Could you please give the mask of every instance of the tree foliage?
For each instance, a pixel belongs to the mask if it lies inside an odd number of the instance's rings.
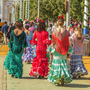
[[[83,20],[84,10],[84,1],[86,0],[71,0],[70,5],[70,15],[73,19],[77,19],[76,18],[80,21],[81,20]]]
[[[48,17],[48,20],[55,21],[57,21],[58,16],[59,14],[63,14],[66,19],[65,5],[65,0],[40,0],[40,19],[42,19],[47,20]],[[77,17],[78,21],[83,20],[84,10],[84,1],[86,0],[70,0],[70,17],[71,15],[72,19],[76,19]],[[32,19],[36,20],[36,19],[38,16],[38,0],[30,0],[30,21]],[[25,5],[24,7],[26,8]]]

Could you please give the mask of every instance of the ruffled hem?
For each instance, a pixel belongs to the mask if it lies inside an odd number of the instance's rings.
[[[65,84],[69,83],[73,82],[72,81],[71,77],[67,77],[67,79],[63,74],[60,79],[58,76],[49,76],[48,79],[49,82],[55,84],[60,84],[61,83],[61,79],[64,78],[64,83],[67,83]],[[56,77],[56,78],[55,79],[55,77]]]
[[[88,72],[85,67],[82,59],[82,55],[72,55],[71,58],[70,64],[71,68],[71,72],[72,76],[76,76],[74,77],[79,76],[83,76],[88,74]]]
[[[78,68],[72,73],[72,76],[77,77],[77,76],[81,76],[88,75],[88,74],[87,70],[82,70],[84,69],[79,70],[80,67],[76,67]]]
[[[48,79],[48,81],[53,83],[56,84],[61,83],[61,79],[64,78],[64,82],[66,83],[70,83],[72,80],[69,69],[67,63],[67,61],[63,59],[57,60],[53,59],[53,60],[50,72]]]
[[[9,73],[10,74],[14,74],[14,76],[18,78],[22,78],[23,68],[22,70],[23,66],[21,57],[18,57],[15,55],[11,53],[13,52],[9,51],[7,55],[3,65],[5,66],[5,69],[7,69]]]
[[[29,74],[31,76],[33,76],[35,72],[36,74],[38,71],[39,75],[43,76],[47,76],[48,74],[49,69],[48,66],[48,58],[41,58],[37,59],[37,57],[35,57],[32,64],[31,71]]]
[[[25,51],[22,56],[23,62],[29,61],[33,61],[34,56],[33,55],[33,49],[30,47],[28,47],[26,48],[27,52],[25,55]]]
[[[26,62],[27,61],[33,61],[33,54],[23,54],[22,59],[25,64]]]

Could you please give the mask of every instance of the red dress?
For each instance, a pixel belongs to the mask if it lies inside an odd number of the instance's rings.
[[[31,69],[31,72],[29,74],[30,76],[34,76],[32,75],[37,72],[42,76],[47,76],[48,74],[48,68],[49,70],[48,65],[48,58],[46,56],[47,50],[46,52],[47,47],[47,44],[50,44],[50,40],[48,38],[48,32],[47,31],[43,31],[43,30],[39,32],[36,31],[31,42],[31,44],[35,45],[36,43],[36,56],[33,61]],[[34,40],[37,38],[37,41]]]

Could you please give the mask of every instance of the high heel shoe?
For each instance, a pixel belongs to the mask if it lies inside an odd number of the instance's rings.
[[[14,74],[11,74],[11,77],[14,77]]]

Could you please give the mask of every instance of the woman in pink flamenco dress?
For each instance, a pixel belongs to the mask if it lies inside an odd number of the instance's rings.
[[[47,51],[46,52],[47,47],[47,43],[49,46],[50,42],[49,37],[48,38],[48,33],[45,29],[45,23],[44,22],[40,22],[37,27],[37,30],[34,34],[32,41],[29,42],[34,45],[36,44],[36,56],[33,61],[31,70],[29,74],[31,76],[35,76],[36,78],[39,74],[39,78],[43,78],[43,77],[48,75],[48,70],[49,72],[48,68],[49,70],[48,65],[48,58],[46,57]],[[34,40],[37,38],[37,41]]]
[[[29,30],[33,32],[34,33],[36,29],[35,29],[33,21],[30,22],[30,26]]]

